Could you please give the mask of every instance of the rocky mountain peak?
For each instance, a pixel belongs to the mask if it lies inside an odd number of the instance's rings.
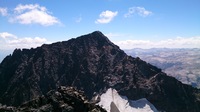
[[[91,99],[98,94],[104,93],[109,88],[115,89],[120,95],[125,96],[131,100],[137,100],[142,98],[146,98],[150,102],[160,111],[171,111],[169,112],[178,111],[200,111],[200,103],[198,98],[200,93],[199,90],[183,84],[172,77],[169,77],[158,68],[144,61],[139,58],[135,58],[127,55],[99,31],[95,31],[95,32],[72,39],[47,45],[43,45],[34,49],[21,49],[23,50],[16,49],[13,54],[5,58],[0,65],[0,103],[10,105],[18,106],[25,102],[46,94],[49,90],[55,89],[63,85],[76,87],[77,89],[82,90],[89,99]]]
[[[86,37],[96,39],[97,41],[101,41],[101,42],[105,41],[110,42],[108,39],[102,32],[98,31],[95,31],[89,34],[85,35],[84,36]]]
[[[98,31],[96,31],[92,32],[92,33],[81,36],[75,39],[71,39],[76,43],[78,43],[83,44],[89,46],[87,45],[92,46],[98,46],[100,49],[103,45],[104,46],[108,45],[117,46],[113,44],[102,32]]]

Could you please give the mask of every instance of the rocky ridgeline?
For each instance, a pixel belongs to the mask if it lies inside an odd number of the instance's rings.
[[[67,87],[61,86],[57,91],[53,90],[49,91],[46,95],[42,96],[27,102],[18,107],[8,106],[0,106],[0,112],[105,112],[107,111],[103,109],[97,105],[90,103],[89,102],[86,98],[86,97],[83,93],[83,91],[80,91],[72,87]]]
[[[49,90],[55,89],[63,85],[68,86],[72,86],[84,92],[87,97],[91,99],[98,94],[103,94],[109,87],[117,90],[120,95],[125,96],[131,100],[137,100],[142,98],[146,98],[150,102],[160,111],[177,112],[196,112],[200,111],[200,104],[199,95],[200,91],[188,85],[183,84],[179,81],[172,77],[168,76],[158,68],[140,59],[129,56],[117,46],[113,44],[110,40],[99,31],[95,31],[95,32],[62,42],[59,42],[47,45],[43,45],[40,47],[33,49],[17,49],[10,55],[5,58],[0,65],[0,103],[8,105],[17,106],[21,105],[25,102],[46,94]]]

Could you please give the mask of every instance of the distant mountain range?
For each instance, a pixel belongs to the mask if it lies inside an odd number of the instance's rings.
[[[49,91],[54,90],[62,86],[71,86],[79,90],[83,91],[86,96],[89,100],[95,99],[96,96],[100,96],[110,88],[115,89],[120,96],[126,96],[130,100],[146,99],[146,102],[152,103],[158,111],[177,112],[200,112],[200,90],[189,85],[183,84],[173,77],[169,76],[158,68],[138,58],[129,56],[99,31],[95,31],[95,32],[65,41],[46,45],[32,49],[18,49],[14,50],[13,54],[6,57],[4,59],[0,65],[0,102],[3,105],[19,106],[30,100],[36,99],[48,93]],[[115,111],[122,108],[116,107],[117,106],[114,102],[111,105]]]
[[[175,49],[159,48],[156,48],[152,49],[137,49],[125,50],[126,53],[134,57],[139,57],[147,62],[160,68],[166,73],[169,75],[174,77],[184,83],[192,85],[194,87],[200,88],[200,49],[195,48],[193,49]]]

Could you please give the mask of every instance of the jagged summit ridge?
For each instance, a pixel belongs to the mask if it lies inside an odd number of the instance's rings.
[[[147,63],[139,58],[135,58],[127,55],[117,46],[112,43],[106,36],[99,32],[95,32],[65,41],[42,46],[34,49],[15,50],[13,54],[5,58],[0,65],[0,103],[10,105],[19,105],[24,102],[45,94],[50,90],[55,89],[60,86],[73,86],[83,91],[90,100],[91,98],[97,94],[102,94],[109,88],[113,88],[117,90],[119,94],[127,97],[132,100],[137,100],[142,98],[146,98],[150,102],[159,110],[164,111],[199,111],[200,104],[198,98],[199,90],[195,89],[190,86],[185,85],[173,78],[168,76],[158,68]]]
[[[95,31],[94,32],[78,37],[81,38],[85,38],[83,37],[88,38],[92,38],[98,40],[110,41],[109,40],[101,31]]]
[[[104,45],[108,45],[117,46],[113,44],[102,32],[98,31],[94,31],[94,32],[81,36],[71,40],[74,40],[75,44],[77,41],[78,43],[81,42],[85,44],[86,46],[87,44],[85,43],[88,43],[88,45],[99,45],[99,47],[102,47]]]

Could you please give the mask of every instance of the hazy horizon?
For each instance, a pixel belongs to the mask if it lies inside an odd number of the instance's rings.
[[[15,49],[11,50],[0,50],[0,64],[6,56],[11,55],[12,55],[12,54],[14,50]],[[135,49],[143,49],[147,50],[152,49],[199,49],[200,51],[200,48],[166,48],[162,47],[164,48],[139,48],[125,49],[121,49],[127,52],[130,50]],[[20,50],[24,49],[28,49],[26,48],[14,48],[17,49],[22,49]],[[27,48],[30,49],[32,48]],[[39,45],[38,47],[40,47]]]

